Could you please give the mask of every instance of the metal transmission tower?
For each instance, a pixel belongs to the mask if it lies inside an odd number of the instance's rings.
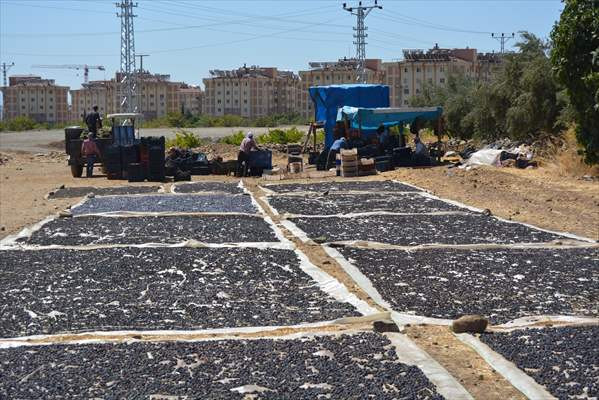
[[[511,35],[503,33],[492,33],[491,36],[495,39],[499,41],[500,41],[501,47],[501,55],[505,54],[504,53],[505,43],[509,40],[514,38],[515,37],[514,33],[511,33]]]
[[[137,16],[133,14],[133,8],[137,7],[137,3],[134,4],[132,0],[121,0],[121,3],[115,3],[118,9],[117,16],[121,18],[121,79],[120,83],[121,97],[121,109],[125,112],[137,112],[137,91],[135,47],[133,18]]]
[[[9,64],[8,64],[4,62],[3,61],[2,66],[3,82],[3,86],[7,87],[7,74],[8,70],[15,65],[13,61]]]
[[[363,6],[360,0],[358,7],[347,7],[347,3],[343,3],[343,9],[349,12],[357,17],[357,26],[353,28],[355,32],[353,36],[356,40],[353,42],[356,46],[356,58],[358,62],[358,81],[365,84],[367,78],[365,69],[366,49],[366,39],[368,35],[366,33],[367,28],[364,23],[366,17],[374,8],[382,9],[382,6],[378,5],[378,0],[376,0],[373,6]]]

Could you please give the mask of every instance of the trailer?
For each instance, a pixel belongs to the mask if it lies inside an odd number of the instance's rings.
[[[114,144],[122,145],[133,141],[139,138],[139,128],[136,132],[136,121],[143,117],[143,114],[133,113],[107,114],[107,119],[111,120],[111,129],[106,136],[103,134],[96,138],[95,140],[101,155],[97,160],[95,164],[104,168],[104,154],[106,154],[106,149]],[[82,176],[83,170],[86,163],[85,157],[82,156],[81,149],[83,141],[87,136],[87,130],[79,126],[73,126],[65,128],[65,149],[66,153],[69,157],[68,164],[71,170],[72,176],[78,178]]]

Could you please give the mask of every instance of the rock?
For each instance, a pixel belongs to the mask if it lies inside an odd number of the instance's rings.
[[[60,186],[59,189],[65,189],[66,187],[64,184]]]
[[[482,212],[483,215],[487,216],[491,216],[492,214],[491,210],[487,208],[488,209],[484,209]]]
[[[373,328],[375,332],[383,333],[386,332],[400,332],[399,328],[394,321],[390,320],[378,320],[373,322]]]
[[[451,330],[455,333],[483,333],[488,325],[488,321],[485,317],[478,315],[465,315],[453,321],[451,326]]]
[[[327,242],[327,238],[324,236],[321,236],[314,238],[313,241],[319,244],[321,244]]]
[[[96,195],[92,192],[91,192],[87,194],[87,197],[90,198],[94,198],[95,196]]]
[[[0,229],[0,231],[5,231],[5,227],[3,226],[1,226]]]
[[[72,213],[69,211],[64,210],[66,211],[60,211],[59,216],[61,218],[69,218],[73,217]]]

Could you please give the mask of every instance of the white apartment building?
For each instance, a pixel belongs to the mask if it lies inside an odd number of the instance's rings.
[[[9,86],[2,87],[3,99],[3,113],[4,119],[8,120],[13,119],[19,116],[27,116],[40,123],[61,123],[69,121],[67,97],[69,87],[56,85],[54,80],[50,79],[43,79],[39,76],[31,75],[14,75],[9,78]]]
[[[437,46],[427,51],[419,50],[404,50],[404,59],[400,61],[382,63],[385,74],[385,82],[390,88],[390,105],[394,107],[407,106],[412,96],[420,94],[425,85],[445,85],[450,74],[460,74],[473,79],[490,80],[500,67],[501,59],[494,53],[478,54],[476,49],[441,49]]]
[[[296,108],[298,86],[299,78],[294,73],[287,71],[280,71],[276,68],[267,68],[255,66],[248,67],[244,66],[235,70],[210,70],[211,77],[203,80],[205,87],[203,103],[203,112],[208,115],[219,116],[231,114],[251,118],[293,112]]]
[[[203,91],[198,87],[185,84],[179,88],[177,92],[179,95],[179,101],[181,109],[181,113],[185,114],[189,113],[192,115],[202,115]]]

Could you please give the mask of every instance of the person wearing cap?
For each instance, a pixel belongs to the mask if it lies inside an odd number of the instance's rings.
[[[85,118],[85,122],[88,128],[89,133],[92,133],[94,140],[97,135],[98,129],[102,127],[102,120],[98,111],[98,106],[94,104],[93,108],[93,112],[89,113]]]
[[[100,157],[100,152],[96,144],[92,133],[89,133],[87,139],[84,140],[82,144],[81,151],[82,156],[86,158],[86,177],[90,179],[93,175],[93,169],[96,158],[96,156]]]
[[[237,176],[245,176],[247,168],[247,163],[249,159],[250,152],[254,149],[259,150],[256,142],[254,139],[254,134],[250,131],[242,141],[240,145],[237,162]],[[246,168],[243,167],[243,163],[246,163]]]

